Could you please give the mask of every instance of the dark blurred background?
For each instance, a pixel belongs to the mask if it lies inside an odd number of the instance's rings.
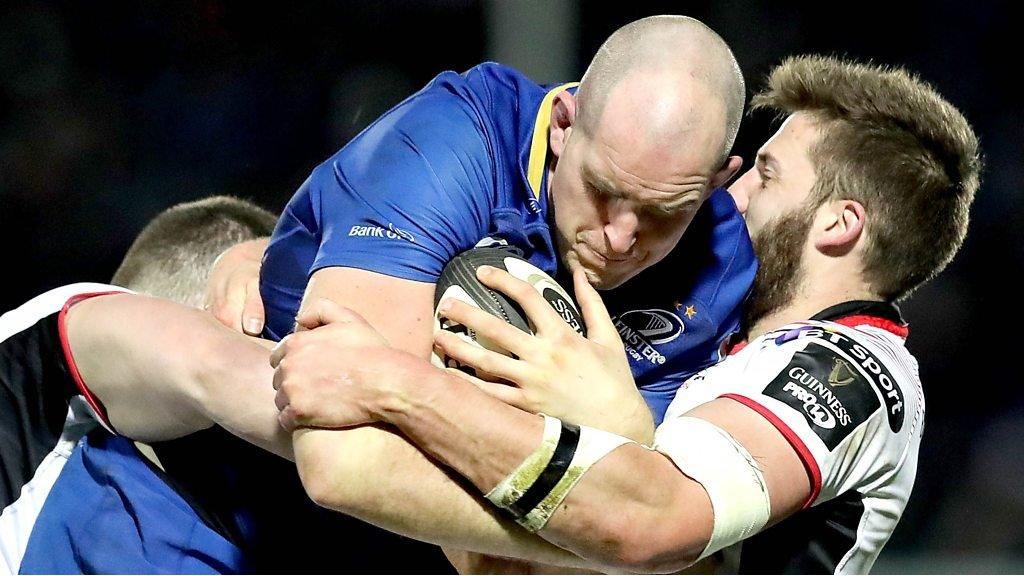
[[[170,205],[215,194],[236,194],[277,212],[312,169],[379,115],[445,69],[463,70],[488,59],[516,66],[543,83],[577,79],[601,42],[620,25],[649,14],[674,13],[698,17],[720,33],[734,49],[751,89],[757,88],[771,66],[792,53],[828,53],[905,66],[932,83],[968,116],[980,135],[987,165],[967,243],[948,271],[904,304],[912,329],[908,345],[918,358],[929,404],[916,490],[900,526],[876,567],[878,572],[1024,572],[1024,386],[1023,370],[1001,353],[1017,354],[1010,339],[1022,320],[1014,288],[1024,264],[1020,227],[1024,106],[1016,88],[1019,20],[1009,2],[906,1],[837,3],[754,0],[688,2],[535,0],[357,0],[270,5],[212,0],[174,2],[126,0],[117,2],[3,3],[0,7],[0,246],[6,246],[0,291],[0,309],[6,310],[49,288],[76,281],[107,281],[136,233],[152,216]],[[742,129],[735,151],[749,159],[771,132],[770,118],[754,117]]]

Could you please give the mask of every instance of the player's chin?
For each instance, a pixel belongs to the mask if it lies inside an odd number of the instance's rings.
[[[596,290],[607,290],[616,288],[638,274],[644,267],[637,266],[635,262],[620,261],[598,260],[587,254],[582,257],[575,251],[569,251],[563,260],[571,270],[577,266],[582,268],[590,283]]]
[[[600,290],[610,290],[620,286],[637,274],[640,270],[632,271],[622,271],[609,268],[596,270],[588,266],[584,266],[584,270],[588,280],[595,289]]]

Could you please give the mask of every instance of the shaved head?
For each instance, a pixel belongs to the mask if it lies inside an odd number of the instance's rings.
[[[697,127],[717,132],[709,143],[720,148],[714,151],[720,161],[724,161],[734,141],[743,113],[745,90],[743,78],[734,56],[722,38],[698,20],[682,16],[653,16],[633,22],[619,29],[601,46],[583,77],[577,96],[577,127],[592,136],[603,123],[628,120],[644,138],[660,146],[670,145],[674,142],[692,144],[689,138]]]
[[[723,40],[700,21],[680,16],[660,16],[641,19],[618,30],[602,45],[585,74],[575,95],[563,90],[554,96],[548,133],[552,161],[549,166],[549,203],[553,208],[557,247],[563,262],[580,264],[592,285],[600,289],[613,289],[670,254],[706,199],[738,171],[743,160],[729,155],[743,112],[745,88],[736,60]]]

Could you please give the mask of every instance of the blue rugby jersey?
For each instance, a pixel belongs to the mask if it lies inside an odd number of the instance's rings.
[[[486,237],[499,237],[522,249],[532,263],[552,274],[558,264],[548,224],[546,195],[547,131],[552,101],[556,93],[575,84],[547,87],[537,85],[512,69],[495,64],[482,64],[463,74],[443,72],[424,88],[379,118],[337,153],[315,169],[291,199],[280,218],[264,260],[261,288],[267,310],[268,334],[277,339],[289,333],[309,276],[321,267],[338,266],[358,268],[416,281],[435,282],[448,260]]]
[[[293,197],[280,218],[264,260],[260,287],[267,311],[267,336],[277,340],[290,332],[310,274],[331,265],[358,268],[414,281],[435,282],[447,261],[489,236],[519,247],[533,264],[553,275],[559,273],[547,198],[548,131],[552,100],[557,93],[576,84],[540,86],[511,68],[487,62],[461,74],[447,71],[376,121],[337,153],[315,169]],[[627,346],[635,378],[659,423],[677,387],[685,378],[719,359],[721,343],[738,328],[740,309],[757,266],[743,220],[725,190],[716,190],[695,218],[680,245],[668,258],[604,297]]]
[[[228,540],[214,525],[198,515],[188,501],[169,484],[167,478],[140,455],[130,440],[99,430],[82,439],[56,481],[33,527],[19,570],[21,574],[119,573],[124,574],[160,573],[219,574],[252,572],[241,549]]]
[[[532,263],[558,278],[560,270],[551,234],[546,193],[547,138],[551,99],[566,86],[538,86],[510,68],[486,63],[460,75],[448,71],[389,112],[313,172],[285,208],[265,257],[260,285],[268,315],[267,335],[277,339],[290,332],[307,280],[315,270],[329,266],[348,266],[418,281],[434,282],[449,259],[490,236],[521,248]],[[216,428],[155,448],[178,492],[198,512],[160,521],[189,530],[206,525],[243,552],[241,556],[227,554],[218,571],[295,571],[382,570],[407,558],[432,572],[444,571],[443,558],[427,546],[381,531],[345,516],[314,509],[298,483],[293,467]],[[717,189],[697,214],[678,247],[664,260],[603,297],[624,340],[638,385],[659,422],[679,385],[688,376],[717,361],[722,342],[738,327],[741,306],[757,267],[743,221],[727,193]],[[73,515],[46,514],[38,528],[74,541],[67,527],[84,518],[112,523],[136,517],[132,496],[105,508],[90,504]],[[70,470],[100,466],[134,454],[107,454],[112,446],[97,445],[69,463]],[[101,494],[107,487],[79,473],[72,492],[84,503],[86,495]],[[131,483],[161,481],[122,474],[108,477],[125,494],[145,493]],[[345,534],[353,553],[337,559],[335,534]],[[66,560],[88,566],[80,547],[59,548],[80,555]],[[382,545],[395,552],[384,558],[357,552],[375,550]],[[172,493],[150,491],[170,501],[178,501]],[[189,559],[187,547],[177,554]]]

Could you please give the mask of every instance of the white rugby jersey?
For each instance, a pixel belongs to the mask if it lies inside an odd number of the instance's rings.
[[[656,447],[687,442],[672,434],[671,422],[701,404],[722,397],[733,399],[756,411],[780,431],[802,460],[812,489],[804,510],[740,544],[740,573],[821,573],[852,574],[867,573],[900,519],[913,486],[924,417],[924,402],[917,364],[905,346],[906,328],[895,305],[853,301],[824,311],[812,320],[791,324],[757,338],[722,362],[691,377],[679,390],[656,434]]]
[[[30,533],[45,500],[77,441],[95,425],[103,408],[82,385],[68,348],[64,320],[68,308],[81,300],[100,294],[126,292],[123,288],[102,284],[78,283],[51,290],[0,316],[0,511],[0,574],[17,574]]]

